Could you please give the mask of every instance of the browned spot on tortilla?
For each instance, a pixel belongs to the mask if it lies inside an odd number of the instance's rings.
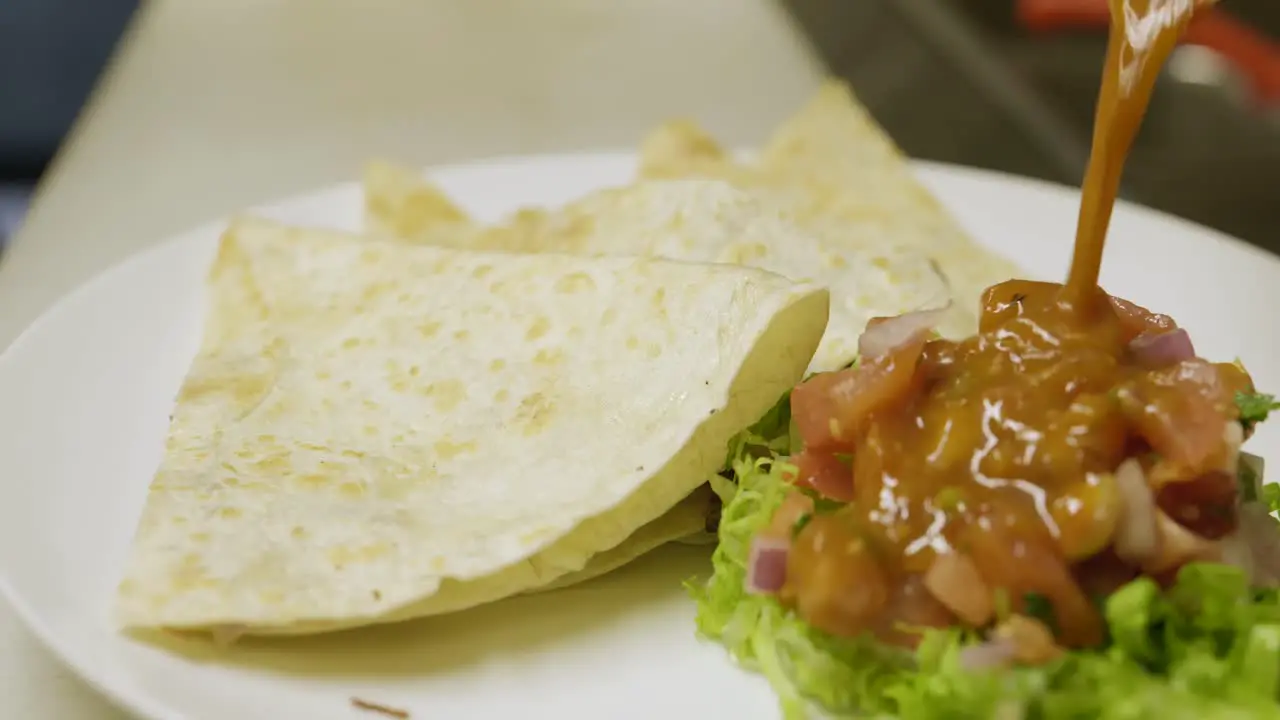
[[[580,272],[575,272],[564,276],[555,282],[555,290],[560,293],[573,293],[592,290],[596,287],[594,282],[588,274]]]
[[[442,440],[435,443],[434,449],[440,460],[449,460],[462,454],[474,451],[476,447],[474,442],[467,441],[456,443],[446,440]]]
[[[213,377],[197,377],[187,380],[180,392],[180,403],[195,403],[212,394],[228,394],[237,404],[251,404],[267,392],[273,383],[273,377],[265,374],[240,374],[229,376],[225,375]]]
[[[437,409],[442,412],[448,412],[454,410],[467,396],[466,385],[455,379],[449,379],[429,384],[424,390],[424,394],[433,398]]]
[[[540,365],[553,365],[562,361],[564,354],[561,350],[555,348],[539,350],[535,355],[534,363]]]
[[[529,436],[535,435],[543,431],[548,424],[552,413],[552,407],[548,398],[542,392],[536,392],[524,397],[516,411],[516,419],[523,424],[524,435]]]
[[[526,332],[526,339],[532,341],[540,338],[546,335],[551,327],[549,319],[544,316],[540,316],[535,319]]]

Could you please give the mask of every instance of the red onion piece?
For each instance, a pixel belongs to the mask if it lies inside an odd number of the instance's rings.
[[[747,569],[746,591],[751,594],[776,594],[782,587],[786,578],[787,561],[789,552],[789,542],[783,538],[758,535],[752,539]]]
[[[959,653],[958,661],[961,667],[970,671],[1005,668],[1013,664],[1015,657],[1015,647],[1013,642],[1006,638],[996,638],[986,642],[965,647]]]
[[[873,319],[859,338],[858,351],[860,358],[867,359],[883,356],[915,339],[918,335],[932,331],[934,327],[940,323],[945,313],[951,306],[949,301],[945,306],[933,309],[914,311],[899,316]]]
[[[1145,331],[1132,340],[1129,347],[1138,361],[1144,365],[1155,367],[1162,367],[1195,358],[1196,354],[1191,340],[1185,329],[1178,328],[1162,332]]]
[[[1141,565],[1155,556],[1158,550],[1158,542],[1155,498],[1147,483],[1143,470],[1137,460],[1131,458],[1124,461],[1115,471],[1115,480],[1123,503],[1123,513],[1116,529],[1113,546],[1117,556],[1130,564]]]
[[[797,474],[794,481],[796,485],[810,488],[824,497],[842,502],[851,502],[853,498],[853,487],[852,470],[831,453],[823,453],[805,449],[791,460],[797,466]]]

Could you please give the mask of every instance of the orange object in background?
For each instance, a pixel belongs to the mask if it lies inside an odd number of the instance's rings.
[[[1220,9],[1207,7],[1198,13],[1187,30],[1183,42],[1212,50],[1231,64],[1247,83],[1258,105],[1270,105],[1280,102],[1280,44],[1271,38]],[[1050,32],[1067,29],[1104,29],[1110,21],[1108,0],[1017,0],[1015,13],[1020,25],[1033,32]]]

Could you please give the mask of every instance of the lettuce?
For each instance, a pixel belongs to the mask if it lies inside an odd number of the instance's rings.
[[[806,626],[772,598],[745,593],[746,565],[751,537],[766,524],[785,496],[787,487],[781,476],[788,468],[787,463],[771,458],[754,458],[745,453],[732,464],[735,483],[719,478],[712,485],[724,502],[719,526],[719,544],[713,555],[714,574],[705,585],[691,584],[690,589],[698,603],[697,623],[700,634],[721,642],[740,663],[766,676],[778,694],[786,718],[805,718],[810,702],[816,701],[833,713],[851,713],[864,706],[866,699],[883,695],[883,680],[910,666],[910,655],[863,641],[848,641],[823,634]]]
[[[1105,600],[1104,612],[1110,640],[1104,649],[1071,652],[1051,665],[997,673],[966,671],[958,662],[959,652],[971,639],[957,631],[927,631],[915,653],[882,646],[870,639],[839,639],[811,628],[771,597],[746,594],[744,586],[751,537],[767,522],[786,494],[784,455],[790,446],[788,423],[774,415],[767,427],[755,426],[734,441],[730,477],[718,477],[712,484],[724,503],[711,579],[689,585],[696,602],[698,634],[721,643],[738,663],[763,675],[773,685],[786,720],[823,715],[830,717],[899,717],[908,720],[999,718],[1136,720],[1156,717],[1166,720],[1280,718],[1280,595],[1274,590],[1252,590],[1239,570],[1219,565],[1201,564],[1185,566],[1171,590],[1161,591],[1150,579],[1137,579]],[[1280,489],[1267,484],[1262,497],[1274,509],[1280,508]]]
[[[1241,423],[1247,431],[1251,431],[1257,424],[1266,420],[1271,412],[1280,409],[1280,404],[1273,395],[1261,393],[1237,393],[1235,397],[1235,403],[1238,409]]]

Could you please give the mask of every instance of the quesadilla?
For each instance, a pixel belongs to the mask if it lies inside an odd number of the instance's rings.
[[[875,252],[825,242],[794,223],[777,203],[718,180],[643,181],[626,187],[598,191],[556,210],[530,208],[520,211],[505,223],[489,227],[472,222],[437,188],[410,171],[377,162],[366,169],[366,223],[370,230],[418,243],[477,250],[659,257],[686,261],[733,264],[765,269],[799,281],[825,285],[832,293],[831,322],[809,369],[812,373],[845,367],[857,354],[857,336],[871,318],[948,305],[951,295],[946,279],[930,259],[921,253],[887,246]],[[943,330],[964,334],[976,323],[971,314],[957,308],[947,310]]]
[[[825,246],[880,254],[892,249],[917,251],[936,261],[949,282],[958,306],[973,322],[968,328],[944,325],[938,329],[945,337],[958,338],[976,332],[977,299],[988,286],[1020,274],[1017,266],[974,241],[916,178],[904,155],[843,82],[827,80],[811,101],[777,129],[755,162],[738,162],[707,133],[688,120],[671,121],[653,131],[642,143],[639,178],[648,179],[716,178],[775,201],[799,227],[816,235]]]
[[[630,254],[659,253],[677,259],[741,263],[828,285],[833,291],[832,323],[812,369],[832,369],[845,356],[869,316],[890,316],[919,309],[939,298],[938,275],[955,301],[936,328],[944,337],[959,338],[976,332],[977,298],[984,288],[1020,272],[1010,261],[974,242],[916,177],[904,156],[843,83],[829,80],[809,103],[775,132],[755,162],[738,161],[692,121],[674,120],[654,130],[643,142],[636,185],[599,192],[559,210],[526,208],[497,226],[478,225],[439,189],[414,172],[383,163],[371,164],[365,174],[366,223],[369,230],[415,242],[457,248]],[[719,223],[728,206],[741,229],[762,217],[775,237],[718,244],[685,225],[691,217]],[[663,232],[670,240],[664,245],[639,228]],[[800,234],[807,237],[798,251],[791,239]],[[681,245],[692,235],[692,247]],[[752,248],[763,243],[763,255]]]
[[[644,535],[720,468],[728,439],[766,411],[804,372],[827,324],[827,291],[749,268],[639,258],[498,254],[414,246],[242,218],[225,231],[209,281],[210,305],[202,345],[178,396],[161,464],[152,483],[117,596],[117,618],[126,628],[236,629],[249,634],[301,634],[450,612],[571,579],[597,557],[606,565],[630,559],[613,551],[632,535],[656,545]]]

